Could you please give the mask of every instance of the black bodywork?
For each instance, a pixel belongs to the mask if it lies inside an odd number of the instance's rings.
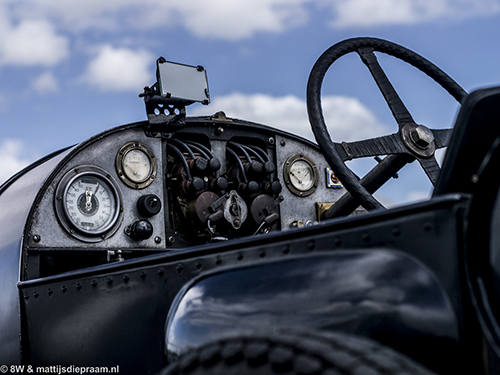
[[[495,230],[500,213],[497,197],[500,186],[500,87],[475,91],[464,98],[432,198],[426,202],[327,220],[320,204],[337,202],[346,190],[328,187],[328,165],[316,144],[269,127],[225,117],[222,112],[210,117],[186,118],[184,126],[163,133],[149,121],[113,128],[78,145],[45,157],[9,180],[0,189],[1,321],[0,364],[41,366],[119,366],[119,373],[155,373],[188,350],[229,335],[279,331],[288,327],[310,332],[343,332],[373,339],[403,353],[437,373],[498,373],[500,353],[500,328],[497,321],[500,297],[499,233]],[[57,210],[61,180],[83,166],[98,168],[118,187],[121,207],[115,227],[98,237],[70,232]],[[157,168],[153,181],[145,187],[130,187],[120,182],[120,169],[115,165],[117,152],[129,142],[139,142],[152,150]],[[319,171],[314,188],[303,195],[286,187],[286,164],[294,154],[310,155]],[[174,149],[189,161],[189,153],[182,145],[191,143],[198,159],[208,150],[223,164],[220,169],[198,174],[204,182],[202,189],[191,188],[195,177],[186,178],[186,163]],[[158,213],[148,216],[136,203],[145,195],[154,195],[163,203]],[[221,219],[217,200],[235,199],[236,208]],[[255,161],[272,163],[275,168],[264,173],[252,170]],[[201,211],[211,208],[215,225]],[[152,226],[142,230],[136,229],[146,221]],[[246,221],[240,210],[248,208]],[[229,191],[238,192],[227,199]]]

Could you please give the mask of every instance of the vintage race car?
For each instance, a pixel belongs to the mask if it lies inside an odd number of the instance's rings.
[[[77,145],[52,153],[19,172],[0,187],[0,307],[0,373],[66,373],[109,372],[125,374],[227,373],[340,374],[492,374],[500,372],[500,229],[500,203],[497,198],[500,185],[500,88],[487,88],[469,94],[437,67],[409,49],[375,38],[354,38],[335,44],[318,59],[310,74],[307,90],[308,116],[318,144],[268,126],[228,117],[222,112],[204,117],[186,117],[186,106],[194,102],[210,103],[205,68],[171,63],[160,57],[157,62],[157,82],[142,92],[149,120],[112,128]],[[394,134],[356,142],[332,142],[322,114],[321,87],[326,72],[336,60],[347,53],[357,53],[371,73],[395,117],[399,129]],[[415,122],[378,63],[375,51],[394,56],[422,70],[462,104],[454,129],[431,129]],[[416,161],[421,165],[434,186],[431,200],[386,210],[372,194],[407,164]],[[363,157],[378,157],[378,165],[360,180],[344,162]],[[447,153],[440,169],[434,151],[447,146]]]

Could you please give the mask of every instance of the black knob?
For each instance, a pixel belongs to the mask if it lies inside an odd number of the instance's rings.
[[[153,194],[148,194],[150,195],[145,195],[140,197],[137,203],[137,207],[139,214],[143,217],[151,217],[159,213],[162,207],[161,202],[159,197]]]
[[[215,190],[219,191],[226,190],[228,186],[228,182],[226,178],[222,177],[218,177],[217,179],[213,180],[212,185],[212,189]]]
[[[204,174],[207,170],[208,166],[208,162],[205,158],[199,157],[201,158],[196,158],[193,163],[192,167],[195,173],[202,174]]]
[[[212,172],[215,172],[219,170],[221,166],[219,159],[215,158],[210,159],[209,162],[209,167]]]
[[[274,173],[276,169],[274,163],[270,161],[266,161],[264,165],[264,170],[267,175]]]
[[[189,188],[193,194],[201,191],[205,188],[205,183],[203,179],[199,177],[195,177],[190,181]]]
[[[129,227],[130,231],[129,235],[132,239],[136,241],[140,241],[145,240],[151,237],[153,233],[153,227],[151,223],[147,220],[139,220],[135,222]]]
[[[259,184],[255,181],[250,181],[249,183],[244,186],[244,193],[247,195],[251,195],[259,192],[260,188]]]
[[[247,163],[245,167],[246,168],[246,172],[251,176],[260,176],[262,173],[263,168],[263,164],[259,162],[255,161],[250,162],[252,163]]]
[[[266,192],[271,195],[279,194],[282,190],[282,186],[280,182],[278,181],[274,181],[271,183],[267,184],[266,188]]]

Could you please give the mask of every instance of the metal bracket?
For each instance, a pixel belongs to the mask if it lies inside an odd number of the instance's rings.
[[[186,112],[185,107],[192,103],[170,98],[163,97],[159,94],[158,83],[155,83],[153,86],[144,88],[144,92],[138,95],[144,98],[149,125],[145,129],[146,135],[151,136],[155,136],[159,133],[171,133],[183,128],[185,125]]]

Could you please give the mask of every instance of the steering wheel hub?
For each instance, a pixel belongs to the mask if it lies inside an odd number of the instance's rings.
[[[401,131],[403,142],[410,151],[418,156],[426,158],[433,156],[436,149],[436,147],[432,130],[423,125],[418,125],[414,123],[407,123],[402,127]]]

